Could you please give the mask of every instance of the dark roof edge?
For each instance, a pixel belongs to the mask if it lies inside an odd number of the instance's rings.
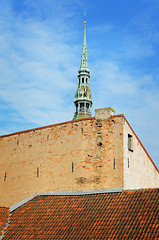
[[[95,120],[95,117],[88,117],[86,118],[78,119],[64,122],[58,123],[57,124],[53,124],[45,126],[35,128],[21,131],[16,132],[4,135],[0,135],[0,138],[9,137],[9,136],[18,135],[24,133],[26,133],[34,131],[41,130],[47,128],[54,127],[70,123],[73,123],[81,121],[90,120]],[[120,115],[114,115],[111,117],[123,117],[125,118],[123,114],[118,114]]]
[[[111,118],[116,117],[123,117],[132,131],[135,136],[139,142],[141,146],[150,160],[154,166],[158,173],[159,173],[159,170],[152,159],[147,151],[143,145],[139,138],[135,132],[126,118],[123,114],[119,114],[121,115],[112,115]]]
[[[4,135],[1,135],[0,138],[8,137],[9,136],[18,135],[24,133],[26,133],[39,130],[52,127],[63,125],[65,124],[77,122],[87,120],[93,120],[96,118],[94,117],[87,117],[89,118],[85,118],[74,120],[68,121],[55,124],[53,124],[49,125],[36,128],[25,130],[21,131],[8,134]]]
[[[10,212],[14,211],[15,210],[26,203],[31,200],[37,196],[44,195],[42,196],[46,195],[44,196],[50,195],[55,196],[59,195],[57,196],[74,196],[81,195],[96,194],[105,193],[122,192],[123,190],[123,188],[116,188],[114,189],[106,189],[96,190],[80,191],[57,192],[51,192],[41,193],[37,193],[16,204],[10,207]]]

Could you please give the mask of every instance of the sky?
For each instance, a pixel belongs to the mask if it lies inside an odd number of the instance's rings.
[[[87,32],[87,40],[88,62],[91,75],[90,86],[93,97],[92,117],[96,108],[112,107],[116,110],[116,114],[124,114],[127,119],[159,169],[159,166],[159,94],[159,0],[153,0],[64,0],[0,0],[0,135],[61,122],[69,121],[73,118],[74,110],[74,95],[78,84],[77,74],[80,64],[84,25],[84,14],[86,10]]]

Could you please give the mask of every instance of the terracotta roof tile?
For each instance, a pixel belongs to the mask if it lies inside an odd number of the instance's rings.
[[[0,237],[2,235],[2,231],[4,230],[6,226],[8,221],[9,215],[10,211],[9,213],[9,208],[4,207],[0,207]]]
[[[42,195],[36,197],[12,212],[9,225],[5,232],[4,240],[11,239],[159,239],[159,221],[158,217],[159,209],[159,189],[149,189],[147,190],[138,190],[126,191],[115,193],[105,193],[82,195],[52,196]]]

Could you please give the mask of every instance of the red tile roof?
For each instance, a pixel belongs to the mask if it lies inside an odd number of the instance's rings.
[[[0,207],[0,237],[2,234],[2,232],[5,228],[7,224],[9,216],[9,208],[4,207]]]
[[[80,195],[69,195],[59,196],[41,195],[36,197],[23,205],[12,212],[9,225],[6,230],[4,239],[65,239],[151,239],[155,240],[159,239],[159,221],[158,217],[159,209],[159,189],[149,189],[145,190],[136,190],[108,193],[104,193]]]

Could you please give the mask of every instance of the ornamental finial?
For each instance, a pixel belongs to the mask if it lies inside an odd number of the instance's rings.
[[[86,24],[86,10],[84,13],[84,19],[85,19],[84,23]]]

